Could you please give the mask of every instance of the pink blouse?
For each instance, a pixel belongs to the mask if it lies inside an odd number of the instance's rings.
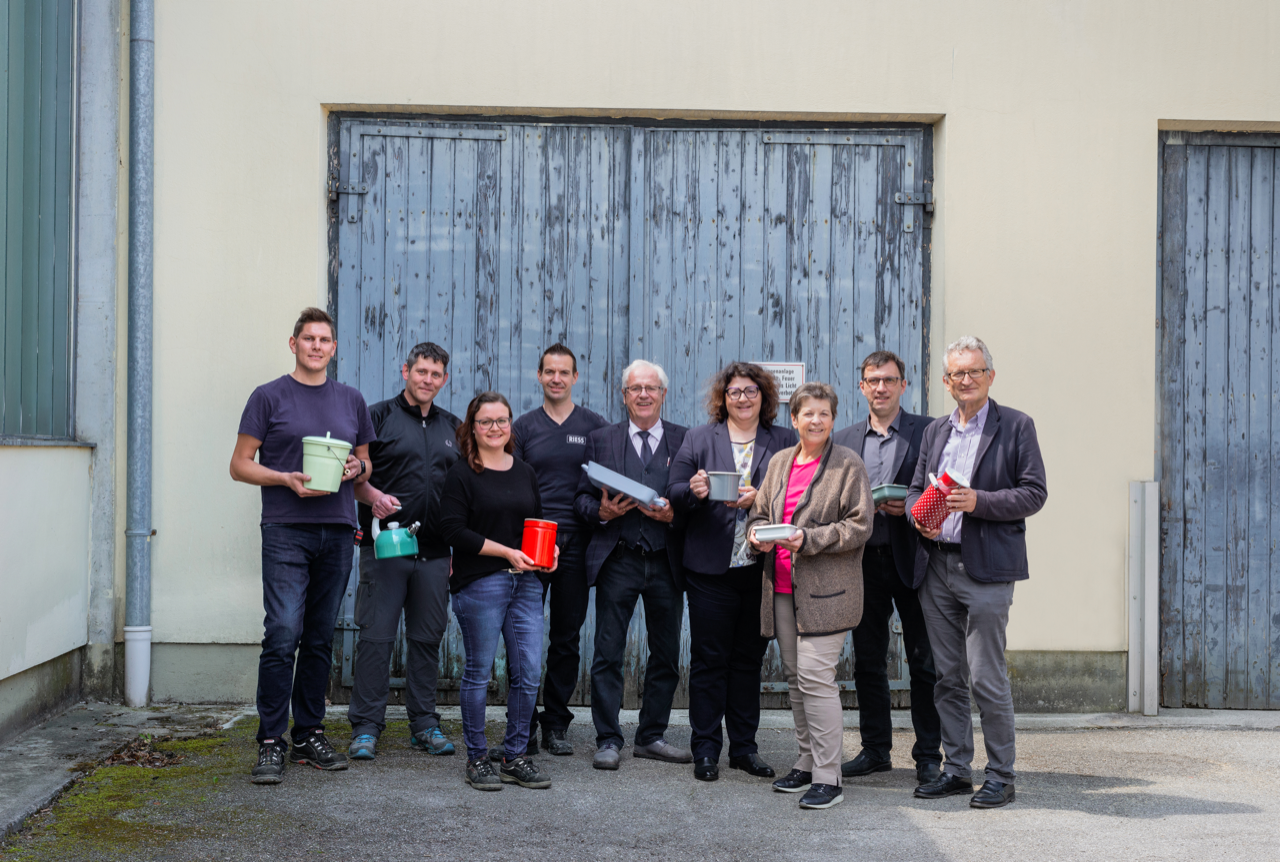
[[[820,459],[816,459],[804,465],[794,463],[789,474],[787,488],[784,499],[784,507],[782,523],[791,523],[795,509],[812,481],[820,463]],[[775,560],[775,593],[792,594],[792,576],[791,553],[787,550],[777,546]]]

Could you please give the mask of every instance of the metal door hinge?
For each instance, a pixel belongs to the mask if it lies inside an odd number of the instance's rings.
[[[905,205],[923,205],[926,212],[934,212],[934,204],[932,194],[928,192],[900,192],[895,194],[894,199],[895,203]]]
[[[357,195],[366,194],[369,190],[368,183],[342,182],[337,175],[330,174],[328,185],[328,196],[330,201],[337,201],[340,194],[353,194]]]

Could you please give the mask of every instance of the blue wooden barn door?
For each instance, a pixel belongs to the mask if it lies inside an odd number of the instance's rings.
[[[1170,707],[1280,708],[1280,519],[1274,510],[1280,488],[1280,204],[1280,136],[1166,133],[1162,142],[1161,437],[1161,618],[1162,703]]]
[[[537,406],[542,398],[533,373],[543,347],[560,340],[576,351],[581,374],[574,398],[612,420],[621,419],[620,371],[633,357],[659,361],[673,378],[665,415],[682,424],[702,423],[702,383],[728,359],[804,361],[809,378],[830,381],[841,395],[841,426],[866,411],[855,391],[858,359],[880,346],[895,349],[907,360],[912,410],[924,403],[919,375],[923,360],[923,210],[894,202],[896,193],[923,189],[922,131],[790,133],[755,130],[660,130],[614,125],[443,123],[342,119],[337,149],[333,299],[339,326],[338,378],[359,388],[370,403],[394,396],[402,387],[399,366],[414,343],[433,339],[451,352],[450,383],[436,403],[461,416],[474,393],[492,387],[507,394],[518,414]],[[636,707],[646,654],[641,608],[630,627],[625,705]],[[452,614],[442,651],[441,686],[444,698],[461,677],[463,646]],[[339,624],[340,683],[351,685],[355,571]],[[594,609],[583,629],[579,703],[586,703],[594,632]],[[786,690],[776,657],[771,653],[766,691]],[[896,689],[906,684],[896,641],[890,667]],[[682,677],[677,706],[687,699],[687,619]],[[500,653],[493,690],[505,695],[505,660]],[[851,689],[852,657],[847,648],[841,680]],[[403,648],[395,650],[393,678],[403,673]]]

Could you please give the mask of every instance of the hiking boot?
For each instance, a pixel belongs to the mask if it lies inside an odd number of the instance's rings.
[[[372,760],[376,757],[376,750],[377,738],[368,734],[361,734],[352,739],[348,750],[348,754],[351,759]]]
[[[252,769],[252,783],[259,784],[274,784],[282,782],[284,769],[286,748],[284,743],[276,738],[262,741],[259,745],[257,765]]]
[[[503,781],[494,769],[492,763],[486,757],[480,757],[467,763],[465,770],[465,782],[477,790],[488,791],[499,791],[503,789]]]
[[[573,745],[567,741],[565,730],[544,730],[542,744],[546,751],[555,756],[568,756],[573,754],[574,750]]]
[[[308,764],[325,771],[344,770],[348,768],[348,757],[336,751],[329,742],[322,731],[314,730],[305,736],[301,741],[295,740],[289,759],[297,764]]]
[[[439,726],[433,726],[418,734],[412,734],[410,738],[410,746],[424,751],[430,754],[441,756],[455,754],[455,748],[453,744],[443,733]]]
[[[511,761],[504,761],[500,767],[500,780],[504,783],[514,783],[526,788],[543,789],[551,787],[551,780],[545,773],[541,772],[536,763],[525,756],[520,756]]]

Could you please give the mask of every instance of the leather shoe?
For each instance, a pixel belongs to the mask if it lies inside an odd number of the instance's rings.
[[[793,768],[787,775],[774,781],[772,785],[775,791],[791,793],[806,791],[812,784],[812,773]]]
[[[878,772],[890,771],[892,767],[890,758],[882,758],[866,749],[862,749],[858,755],[852,760],[841,765],[841,775],[847,778],[863,776]]]
[[[934,761],[923,761],[918,763],[916,768],[917,776],[917,785],[921,786],[933,783],[941,776],[941,767],[939,763]]]
[[[776,774],[773,768],[759,758],[758,754],[753,752],[745,755],[734,756],[729,759],[730,768],[744,771],[753,776],[773,778]]]
[[[918,786],[913,793],[915,797],[925,799],[938,799],[953,795],[973,793],[972,780],[944,773],[935,781],[925,785]]]
[[[689,763],[693,761],[692,753],[688,750],[672,745],[661,737],[653,742],[643,745],[635,745],[633,749],[633,757],[651,759],[674,763]]]
[[[607,742],[598,748],[593,757],[593,767],[597,769],[608,770],[618,770],[620,758],[620,753],[616,744],[612,742]]]
[[[970,800],[970,807],[977,808],[999,808],[1015,800],[1015,784],[999,782],[988,778]]]
[[[705,757],[694,760],[694,776],[697,780],[704,781],[714,781],[718,779],[719,775],[718,763],[710,757]]]

